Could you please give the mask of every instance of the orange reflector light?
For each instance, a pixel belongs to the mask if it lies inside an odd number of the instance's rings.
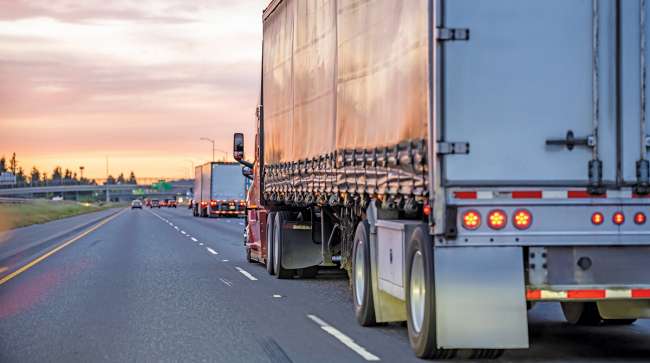
[[[469,210],[464,213],[462,222],[464,228],[470,230],[474,230],[478,229],[481,223],[481,217],[479,212],[474,210]]]
[[[532,215],[529,211],[524,209],[516,210],[513,216],[513,223],[516,228],[520,230],[528,229],[532,223]]]
[[[501,210],[491,210],[488,216],[488,224],[490,228],[497,230],[502,229],[506,226],[507,222],[507,216],[505,212]]]
[[[430,205],[427,204],[423,206],[423,213],[425,216],[429,216],[430,215],[432,210]]]
[[[646,216],[644,213],[640,212],[639,212],[635,214],[634,219],[635,224],[640,225],[642,225],[646,223]]]
[[[595,225],[599,225],[603,224],[604,220],[604,216],[603,214],[599,212],[595,212],[591,217],[591,222]]]
[[[621,212],[615,212],[612,219],[614,224],[618,225],[622,225],[625,221],[625,217],[623,213]]]

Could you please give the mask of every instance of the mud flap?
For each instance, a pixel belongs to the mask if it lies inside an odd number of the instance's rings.
[[[283,225],[282,242],[282,259],[281,263],[284,268],[289,269],[297,269],[306,268],[319,265],[323,262],[321,245],[317,244],[312,241],[312,235],[311,226],[289,222]]]
[[[437,340],[439,348],[450,349],[476,348],[495,349],[529,348],[523,260],[523,252],[521,247],[435,247],[434,264],[437,330]]]

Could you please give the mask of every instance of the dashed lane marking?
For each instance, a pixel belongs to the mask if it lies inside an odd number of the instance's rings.
[[[327,323],[318,317],[310,314],[306,316],[319,325],[321,329],[322,329],[334,337],[346,346],[362,357],[368,361],[378,361],[381,359],[373,354],[369,352],[363,347],[358,344],[352,339]]]
[[[190,237],[192,241],[197,242],[199,241],[195,238],[194,237]]]
[[[181,234],[186,235],[187,233],[185,231],[181,230],[181,232],[180,230]]]
[[[216,255],[219,253],[209,247],[208,247],[206,248],[208,252],[214,255]]]
[[[259,280],[247,271],[239,267],[235,267],[238,271],[250,280],[252,281],[256,281]]]
[[[232,282],[229,281],[225,279],[221,278],[220,277],[220,281],[226,285],[230,287],[232,286]]]

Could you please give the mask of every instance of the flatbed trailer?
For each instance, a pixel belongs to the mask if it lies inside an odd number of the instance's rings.
[[[370,0],[273,0],[263,13],[264,35],[253,187],[249,190],[247,250],[250,259],[266,263],[268,271],[279,278],[312,277],[322,266],[340,266],[350,274],[356,318],[362,326],[406,320],[410,342],[417,357],[453,358],[459,350],[472,349],[476,357],[495,358],[504,350],[529,347],[527,311],[540,301],[560,302],[570,324],[627,324],[650,316],[650,234],[646,216],[650,213],[649,134],[646,121],[648,8],[645,1],[570,1]],[[243,157],[243,134],[235,135],[235,154]]]

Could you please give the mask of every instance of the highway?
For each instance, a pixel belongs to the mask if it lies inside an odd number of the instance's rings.
[[[398,324],[369,328],[360,327],[355,321],[347,278],[337,271],[326,271],[314,280],[278,280],[268,275],[263,265],[247,263],[242,242],[243,221],[239,219],[202,219],[192,217],[190,209],[115,210],[19,229],[0,236],[0,362],[191,361],[228,362],[361,362],[377,360],[388,362],[418,362],[410,348],[405,328]],[[557,304],[540,304],[529,312],[531,349],[507,351],[499,362],[563,361],[590,362],[607,361],[650,361],[650,319],[625,327],[571,327],[566,325]]]

